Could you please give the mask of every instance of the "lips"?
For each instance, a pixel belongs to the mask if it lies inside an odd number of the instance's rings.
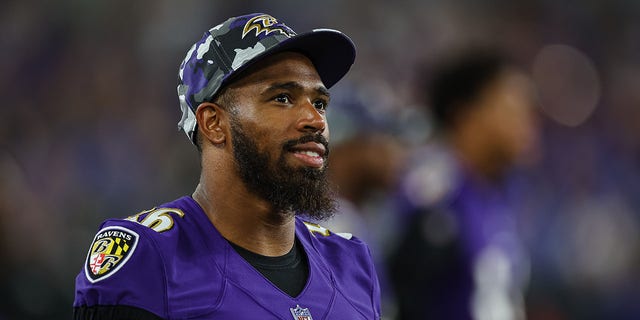
[[[293,146],[290,150],[296,158],[302,162],[305,165],[312,167],[320,168],[324,166],[326,150],[325,146],[323,144],[315,142],[309,142],[300,144]]]

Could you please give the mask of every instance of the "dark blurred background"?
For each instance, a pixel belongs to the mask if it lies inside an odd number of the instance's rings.
[[[640,319],[640,32],[640,2],[628,0],[586,1],[422,1],[416,0],[382,1],[149,1],[92,0],[28,1],[4,0],[0,5],[0,238],[0,319],[70,319],[75,277],[81,268],[89,243],[100,222],[108,217],[123,217],[192,192],[197,182],[199,171],[198,153],[176,126],[181,116],[176,93],[177,68],[187,50],[205,31],[229,17],[252,12],[268,12],[299,32],[322,26],[342,30],[355,41],[359,53],[351,73],[332,89],[331,123],[332,142],[335,146],[361,135],[382,134],[394,140],[394,152],[371,152],[369,159],[407,152],[426,144],[433,132],[416,79],[450,50],[470,44],[500,46],[529,72],[538,87],[541,137],[534,159],[517,169],[524,195],[516,217],[531,260],[525,311],[530,319]],[[371,224],[378,242],[374,255],[383,256],[402,230],[387,222],[397,220],[392,207],[374,206],[377,212]],[[368,198],[371,203],[389,202],[395,191],[388,182]],[[385,318],[394,319],[393,294],[385,294]],[[394,171],[403,163],[394,157]]]

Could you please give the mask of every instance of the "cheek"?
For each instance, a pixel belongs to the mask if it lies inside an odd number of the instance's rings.
[[[282,136],[280,134],[275,132],[272,130],[260,130],[256,132],[255,139],[257,145],[261,152],[268,153],[276,156],[281,152],[282,148],[282,144],[284,143],[283,139],[278,138]]]
[[[328,122],[326,122],[325,131],[324,129],[323,136],[328,140],[326,141],[330,141],[330,128]]]
[[[242,135],[244,135],[245,139],[252,143],[256,149],[256,151],[262,154],[270,154],[273,158],[274,149],[277,147],[274,147],[274,141],[275,133],[273,128],[268,128],[257,123],[252,121],[242,120],[241,125]]]

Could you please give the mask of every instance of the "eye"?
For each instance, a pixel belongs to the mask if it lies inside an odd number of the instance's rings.
[[[323,111],[325,111],[328,106],[328,102],[322,99],[318,99],[313,102],[314,107],[318,110]]]
[[[288,104],[291,102],[289,96],[286,94],[282,93],[274,97],[274,100],[279,103]]]

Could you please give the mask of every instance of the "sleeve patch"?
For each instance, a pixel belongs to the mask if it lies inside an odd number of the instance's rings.
[[[136,232],[126,228],[118,226],[112,226],[101,229],[95,236],[89,250],[85,264],[85,274],[88,280],[93,283],[103,280],[114,274],[129,260],[136,248],[138,242],[139,236]]]

